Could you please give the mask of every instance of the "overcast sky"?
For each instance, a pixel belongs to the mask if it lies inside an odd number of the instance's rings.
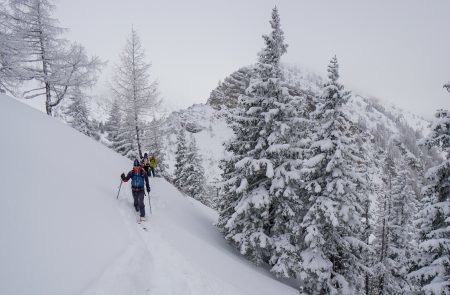
[[[417,1],[413,0],[397,1],[334,1],[308,1],[230,0],[224,1],[204,0],[174,1],[132,0],[125,1],[103,0],[58,0],[56,14],[61,26],[69,28],[68,39],[79,42],[85,46],[90,54],[98,56],[109,63],[103,73],[100,88],[104,86],[133,26],[140,36],[149,61],[153,65],[151,75],[159,81],[161,94],[170,109],[184,108],[196,103],[204,103],[212,90],[219,81],[240,67],[256,62],[257,53],[263,46],[261,35],[270,32],[269,22],[272,7],[278,6],[283,30],[288,44],[288,52],[283,58],[283,62],[296,64],[325,76],[328,61],[335,53],[338,57],[342,82],[348,87],[364,94],[375,96],[414,113],[430,118],[437,108],[450,108],[450,95],[441,86],[450,79],[450,0]]]

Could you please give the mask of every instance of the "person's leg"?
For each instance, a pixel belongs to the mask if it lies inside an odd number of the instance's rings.
[[[151,167],[150,170],[153,177],[155,177],[155,172],[154,167]]]
[[[138,191],[138,198],[140,213],[140,217],[145,217],[145,212],[144,195],[144,190],[140,190],[142,191]]]
[[[139,207],[138,196],[137,192],[132,190],[132,194],[134,202],[134,207],[137,213],[138,211],[139,213],[140,208]]]

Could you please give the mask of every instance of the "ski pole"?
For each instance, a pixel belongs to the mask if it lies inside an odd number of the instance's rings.
[[[121,181],[118,192],[116,199],[118,200],[119,194],[120,194],[121,186],[123,182],[122,179]]]
[[[150,214],[152,214],[151,204],[150,197],[150,193],[148,193],[149,205]]]

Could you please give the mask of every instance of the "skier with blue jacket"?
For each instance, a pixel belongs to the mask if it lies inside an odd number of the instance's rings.
[[[148,194],[150,192],[150,188],[148,176],[147,172],[140,166],[140,161],[136,159],[134,162],[134,166],[132,170],[128,172],[126,176],[122,172],[121,177],[122,181],[127,182],[131,179],[131,185],[132,193],[134,201],[134,205],[136,212],[140,212],[140,221],[145,221],[145,215],[144,194],[145,196],[144,187],[144,183]]]

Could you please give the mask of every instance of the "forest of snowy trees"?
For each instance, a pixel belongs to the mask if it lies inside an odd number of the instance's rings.
[[[183,123],[176,132],[176,150],[173,176],[168,171],[165,148],[162,139],[164,119],[160,114],[161,98],[137,31],[132,29],[117,63],[110,84],[108,119],[100,122],[94,119],[88,106],[89,90],[96,82],[104,64],[100,58],[89,56],[83,46],[64,38],[65,31],[53,16],[55,6],[52,0],[8,0],[0,3],[0,92],[27,99],[44,98],[46,114],[62,119],[79,131],[105,144],[118,153],[131,159],[141,158],[145,152],[154,155],[158,161],[157,174],[166,177],[184,194],[218,210],[219,216],[217,225],[228,241],[256,265],[268,265],[274,276],[297,279],[300,294],[364,294],[369,295],[392,294],[450,294],[450,111],[443,109],[437,110],[429,134],[422,138],[412,129],[397,118],[391,118],[402,132],[393,135],[380,124],[374,132],[368,132],[367,122],[351,120],[347,104],[353,94],[340,82],[338,58],[332,56],[327,69],[328,74],[317,92],[294,85],[285,77],[280,61],[288,49],[277,8],[272,11],[270,34],[263,35],[264,47],[257,55],[257,64],[238,69],[212,91],[209,103],[225,117],[235,136],[225,144],[227,155],[219,164],[222,172],[218,197],[213,198],[207,186],[204,166],[196,139]],[[443,86],[450,92],[450,82]],[[369,108],[383,108],[375,103]]]
[[[156,81],[150,79],[150,65],[145,60],[145,51],[136,32],[133,28],[120,57],[120,61],[115,70],[115,74],[110,84],[112,101],[109,119],[105,122],[98,122],[91,116],[87,101],[91,99],[87,92],[95,84],[104,64],[98,57],[89,57],[82,45],[65,39],[64,35],[67,30],[59,26],[59,21],[54,17],[55,3],[50,0],[11,0],[0,3],[0,92],[7,92],[15,96],[30,99],[44,97],[46,114],[60,118],[82,133],[106,144],[119,153],[133,159],[142,157],[144,151],[151,151],[158,159],[161,174],[165,175],[164,151],[162,145],[154,138],[159,134],[160,118],[154,116],[161,104],[158,94]]]
[[[221,162],[223,173],[223,185],[219,202],[219,226],[226,238],[244,255],[257,264],[268,264],[275,276],[298,278],[301,294],[450,294],[450,177],[450,118],[448,110],[439,110],[430,135],[418,143],[413,142],[407,147],[402,139],[385,137],[375,138],[365,131],[364,126],[349,119],[344,109],[351,95],[339,81],[339,65],[336,57],[332,58],[328,67],[328,78],[323,85],[321,96],[314,97],[314,109],[305,94],[292,95],[284,81],[280,69],[280,59],[287,49],[277,8],[272,11],[271,34],[263,36],[265,47],[259,52],[257,65],[249,70],[243,69],[235,73],[211,94],[211,103],[218,106],[222,100],[229,109],[228,119],[235,135],[225,148],[232,155]],[[250,76],[245,93],[238,96],[233,89],[243,87],[244,76]]]

